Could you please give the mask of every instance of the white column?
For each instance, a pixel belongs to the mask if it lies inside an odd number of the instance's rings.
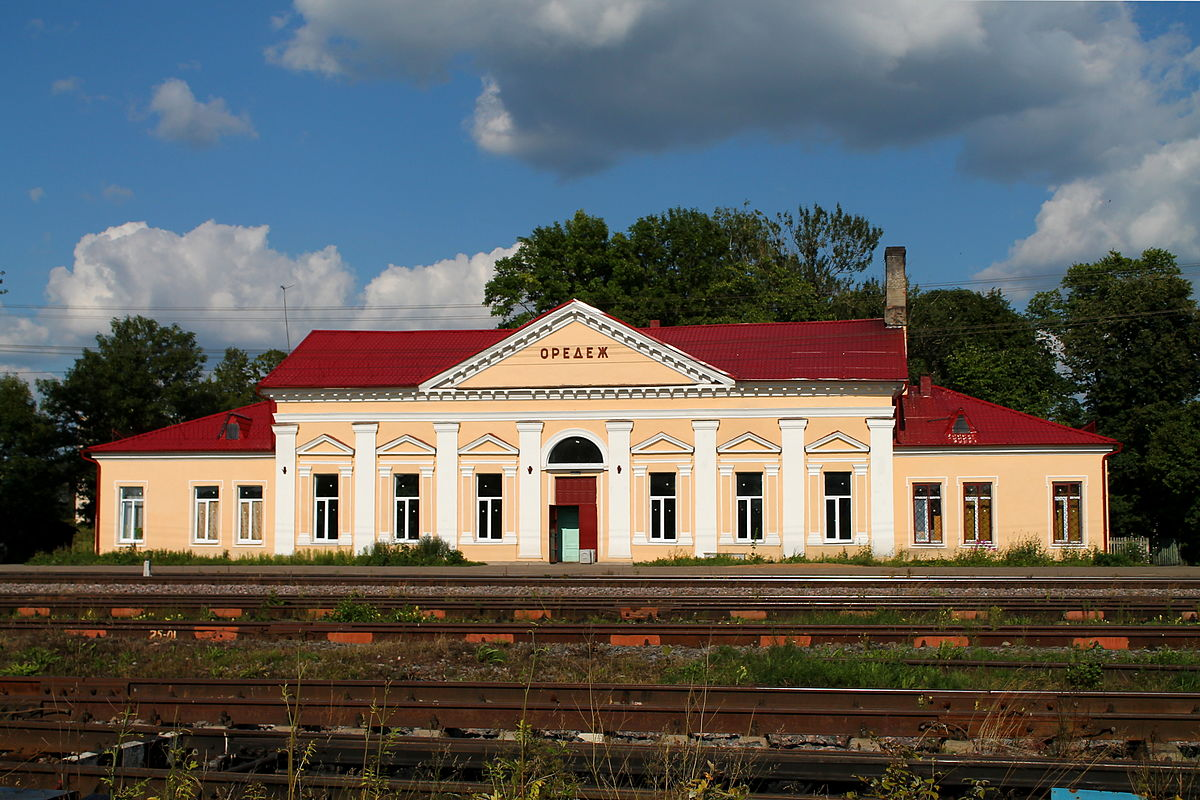
[[[458,541],[458,439],[459,423],[453,422],[434,423],[436,438],[435,473],[436,513],[435,535],[456,546]]]
[[[519,558],[538,559],[542,557],[541,504],[541,434],[544,426],[543,422],[518,422],[518,524],[517,537]]]
[[[895,419],[866,419],[870,434],[869,472],[871,508],[870,517],[870,540],[873,553],[877,556],[885,558],[893,556],[896,550],[895,541],[894,469],[893,460],[893,435]]]
[[[379,425],[375,423],[360,423],[352,423],[355,440],[355,450],[353,464],[353,550],[358,554],[369,550],[376,537],[376,438]]]
[[[716,438],[719,420],[693,420],[692,425],[694,432],[694,460],[695,466],[694,493],[695,553],[699,555],[717,552],[717,467]]]
[[[631,559],[631,533],[630,436],[633,426],[633,421],[608,421],[606,425],[609,455],[608,486],[609,493],[608,514],[608,539],[607,558],[612,559]]]
[[[274,520],[274,546],[276,554],[289,555],[295,552],[296,526],[296,482],[297,478],[296,459],[296,447],[298,424],[274,424],[272,428],[275,438],[275,471],[273,480],[275,501]]]
[[[805,518],[807,477],[805,451],[805,431],[808,423],[808,419],[780,419],[779,424],[781,431],[781,481],[782,521],[781,542],[783,556],[802,555],[805,551]]]

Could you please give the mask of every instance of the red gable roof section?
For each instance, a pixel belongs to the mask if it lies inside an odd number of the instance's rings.
[[[635,329],[644,335],[678,349],[700,361],[724,371],[737,380],[907,380],[903,330],[886,327],[880,319],[850,321],[705,325]],[[430,331],[314,331],[259,385],[260,389],[414,387],[512,335],[511,329]]]
[[[85,449],[87,455],[100,455],[112,453],[158,452],[273,452],[275,444],[272,428],[275,403],[268,400],[103,444]],[[231,422],[238,422],[238,438],[228,438],[226,425]]]
[[[1032,416],[933,384],[928,395],[923,397],[918,386],[912,386],[899,401],[901,405],[896,437],[896,447],[963,446],[1106,446],[1115,448],[1118,443],[1113,439]],[[970,432],[954,432],[954,421],[962,414]]]

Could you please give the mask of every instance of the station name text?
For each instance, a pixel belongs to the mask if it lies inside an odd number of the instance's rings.
[[[570,360],[579,359],[588,360],[609,359],[608,346],[581,346],[569,347],[541,347],[540,352],[541,360]]]

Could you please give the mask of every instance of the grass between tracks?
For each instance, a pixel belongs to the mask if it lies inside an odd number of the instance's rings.
[[[309,679],[520,681],[528,679],[528,664],[537,662],[537,682],[608,683],[648,683],[866,688],[1153,691],[1200,692],[1200,673],[1102,669],[1108,663],[1200,665],[1200,652],[1188,650],[1118,651],[1023,648],[914,648],[889,646],[740,648],[618,647],[596,643],[573,645],[471,644],[456,640],[345,645],[306,642],[288,646],[236,642],[223,644],[177,641],[88,640],[66,635],[29,632],[0,636],[0,675],[69,675],[139,679],[151,678],[288,679],[301,663]],[[1067,662],[1068,667],[972,667],[957,663],[966,660]],[[903,661],[916,658],[934,663],[907,664]]]

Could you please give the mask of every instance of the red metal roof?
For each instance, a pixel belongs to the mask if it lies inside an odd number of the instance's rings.
[[[919,386],[910,386],[900,401],[900,418],[896,431],[896,447],[1053,445],[1064,446],[1118,446],[1117,441],[1097,434],[1073,428],[1026,414],[933,384],[927,396],[921,395]]]
[[[882,320],[857,320],[849,321],[735,324],[642,328],[639,332],[680,350],[741,380],[870,380],[903,381],[907,377],[903,330],[884,326]],[[414,331],[313,331],[259,386],[263,389],[306,388],[367,388],[416,386],[515,333],[511,329]]]
[[[89,454],[99,454],[135,452],[273,452],[275,443],[272,427],[275,402],[267,400],[104,444],[88,447],[85,452]],[[227,425],[232,422],[238,422],[238,438],[229,438]]]

